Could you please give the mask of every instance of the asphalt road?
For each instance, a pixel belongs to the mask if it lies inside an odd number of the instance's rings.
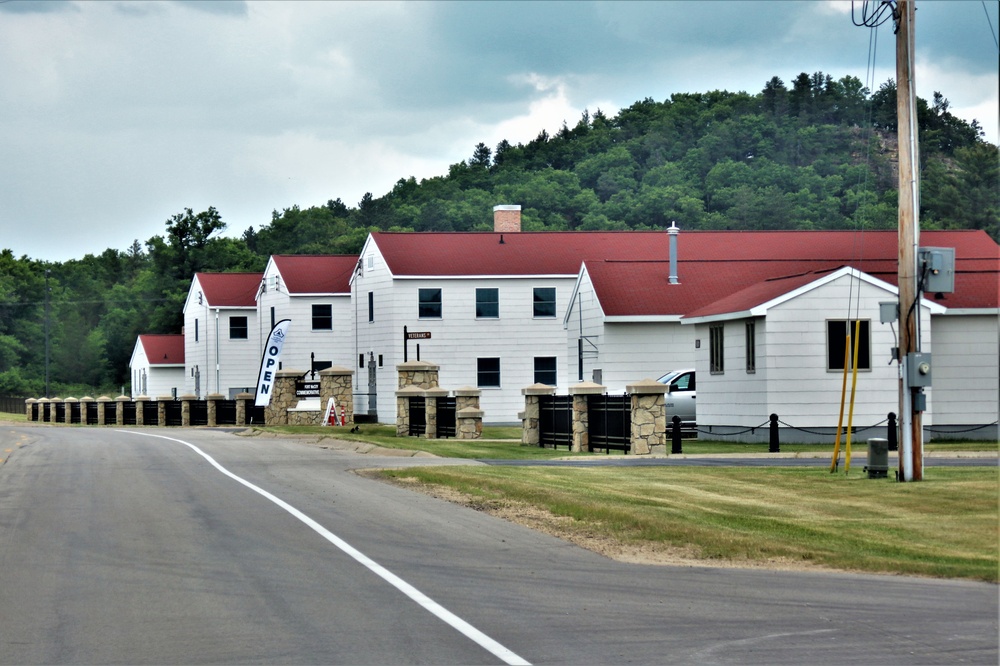
[[[157,663],[490,664],[495,663],[638,664],[998,664],[998,589],[995,585],[899,577],[624,565],[547,536],[457,505],[357,476],[352,468],[454,463],[464,461],[366,456],[286,440],[242,438],[230,433],[198,429],[138,429],[131,433],[95,428],[4,427],[0,433],[0,599],[0,663]]]

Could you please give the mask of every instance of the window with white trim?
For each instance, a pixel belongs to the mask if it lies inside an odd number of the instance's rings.
[[[333,326],[332,308],[332,304],[312,304],[312,330],[332,330]]]
[[[719,324],[717,325],[711,325],[709,329],[710,339],[710,374],[724,374],[724,325]]]
[[[857,359],[857,369],[862,370],[871,370],[871,349],[870,320],[827,320],[827,369],[831,371],[849,369],[853,368],[854,338],[857,337],[858,354]],[[855,326],[859,322],[861,326]]]
[[[426,289],[419,289],[418,298],[418,317],[422,319],[431,318],[441,319],[442,315],[442,290],[439,288],[430,288]]]
[[[533,289],[533,317],[538,318],[552,318],[556,317],[556,289],[553,287],[537,287]]]
[[[749,375],[755,373],[756,367],[756,348],[755,321],[747,321],[745,328],[745,342],[746,364],[746,371]]]
[[[500,359],[496,357],[477,358],[477,386],[480,388],[500,388]]]

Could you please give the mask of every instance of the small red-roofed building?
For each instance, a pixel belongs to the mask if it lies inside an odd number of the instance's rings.
[[[221,394],[231,399],[241,392],[255,392],[260,359],[261,323],[258,316],[256,299],[263,273],[213,273],[199,272],[194,276],[184,305],[185,377],[184,392],[204,398],[207,394]]]
[[[140,334],[137,339],[130,362],[131,386],[131,398],[143,395],[154,397],[177,394],[184,388],[185,359],[184,336],[179,334]]]
[[[854,426],[883,422],[889,412],[898,412],[898,364],[890,363],[899,323],[882,323],[880,303],[897,301],[897,237],[895,231],[807,231],[731,232],[696,231],[679,234],[675,258],[619,260],[607,259],[584,262],[564,318],[571,350],[576,348],[580,379],[599,379],[614,392],[640,377],[654,378],[671,370],[692,367],[697,370],[697,422],[720,433],[758,427],[774,412],[787,424],[806,429],[787,436],[806,442],[835,432],[839,415],[847,321],[862,320]],[[937,433],[964,432],[963,436],[995,438],[998,400],[998,251],[997,244],[982,231],[924,231],[921,246],[956,248],[955,292],[944,294],[925,293],[919,307],[923,351],[933,356],[933,383],[928,389],[924,425]],[[759,429],[746,438],[761,439]]]

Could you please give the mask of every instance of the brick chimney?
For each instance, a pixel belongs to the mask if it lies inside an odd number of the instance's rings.
[[[494,231],[497,233],[512,233],[521,231],[521,205],[498,205],[493,208],[494,214]]]

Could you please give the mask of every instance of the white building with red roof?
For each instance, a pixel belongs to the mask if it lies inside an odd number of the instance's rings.
[[[199,272],[193,278],[184,307],[185,393],[203,397],[209,394],[221,394],[230,398],[241,392],[255,390],[260,358],[260,324],[258,320],[256,297],[261,284],[263,273],[207,273]]]
[[[570,350],[578,350],[579,378],[591,379],[596,373],[610,390],[621,390],[626,383],[685,367],[697,368],[698,425],[723,431],[758,426],[773,412],[789,425],[811,430],[835,428],[839,415],[844,362],[844,330],[848,321],[862,320],[854,425],[872,425],[897,409],[898,365],[889,363],[899,324],[881,323],[879,303],[896,301],[896,232],[811,231],[707,232],[680,233],[674,264],[666,251],[661,260],[605,260],[584,262],[565,316]],[[923,352],[933,353],[933,384],[928,390],[924,425],[957,432],[996,422],[998,398],[998,251],[997,245],[983,231],[924,231],[921,245],[956,248],[955,292],[925,295],[920,305]],[[995,426],[970,436],[996,436]]]
[[[354,334],[354,314],[351,296],[351,278],[358,263],[358,255],[272,255],[265,269],[257,298],[257,303],[261,328],[260,339],[265,340],[274,324],[287,318],[291,321],[282,352],[281,363],[282,369],[299,370],[306,374],[334,365],[351,368],[356,365]]]
[[[353,286],[356,302],[357,354],[375,366],[369,390],[377,395],[379,421],[390,422],[395,418],[396,366],[405,359],[426,361],[438,365],[440,387],[452,390],[469,386],[482,390],[480,401],[487,423],[516,423],[523,406],[522,388],[537,383],[555,386],[564,391],[578,381],[575,350],[569,354],[563,321],[582,262],[591,259],[658,259],[666,256],[667,241],[663,232],[518,232],[519,224],[504,226],[514,207],[502,206],[495,209],[495,228],[505,231],[469,233],[372,233],[364,246]],[[365,392],[365,372],[356,389]],[[404,330],[412,339],[405,343]]]
[[[184,386],[185,368],[185,359],[184,336],[179,334],[143,334],[138,336],[130,362],[131,384],[131,398],[142,395],[156,397],[170,395],[181,392]]]

